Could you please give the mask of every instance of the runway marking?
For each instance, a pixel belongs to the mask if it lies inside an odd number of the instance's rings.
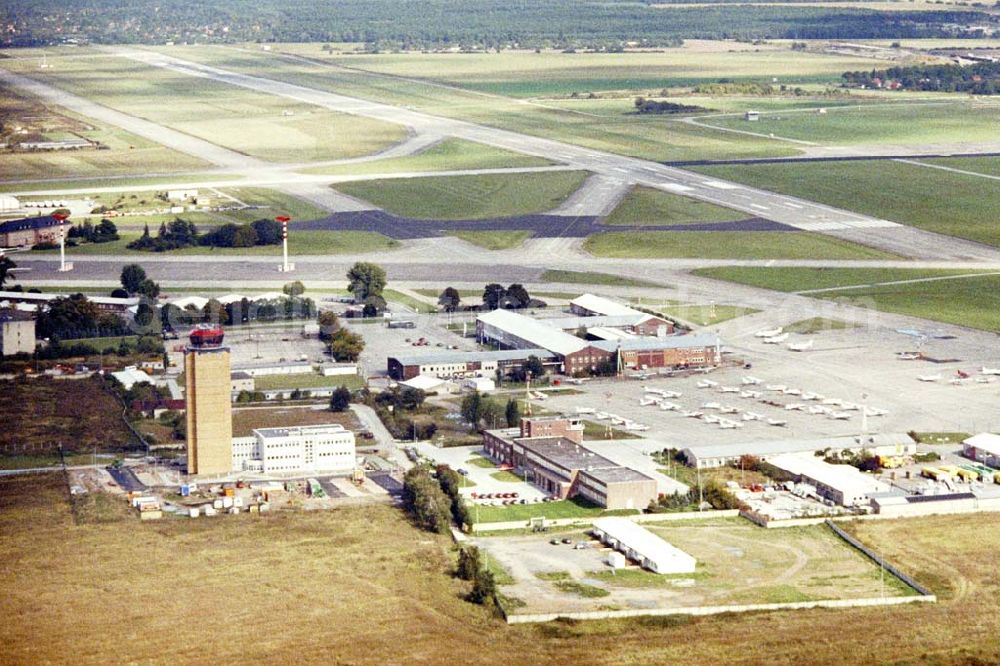
[[[729,190],[743,189],[743,187],[739,185],[731,183],[720,181],[702,181],[701,185],[702,184],[706,186],[711,187],[718,189]]]

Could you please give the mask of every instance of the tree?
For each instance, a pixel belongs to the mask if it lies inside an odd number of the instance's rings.
[[[478,424],[480,417],[482,405],[482,397],[477,391],[473,391],[463,399],[461,404],[460,413],[467,422],[474,426]]]
[[[543,362],[536,356],[533,355],[529,356],[524,365],[524,370],[529,373],[535,378],[543,376],[545,373],[545,368]]]
[[[156,315],[154,308],[145,302],[140,302],[137,308],[134,318],[136,324],[142,329],[147,329],[152,324],[155,319]]]
[[[334,390],[330,400],[330,410],[334,412],[344,412],[349,408],[351,393],[345,386],[341,386]]]
[[[519,426],[521,416],[520,411],[520,407],[516,399],[512,398],[508,400],[505,411],[505,415],[507,427],[511,428]]]
[[[329,349],[332,356],[338,361],[342,361],[353,362],[357,360],[365,346],[364,339],[359,335],[351,332],[346,329],[341,328],[332,335],[329,344]]]
[[[241,248],[254,247],[257,243],[257,238],[256,233],[252,227],[248,225],[243,225],[238,228],[233,236],[232,247]]]
[[[280,244],[282,240],[282,229],[281,224],[273,220],[265,219],[259,219],[250,224],[257,236],[257,243],[260,245],[273,245]]]
[[[381,296],[387,282],[386,274],[383,268],[374,263],[366,262],[357,262],[349,270],[346,275],[349,282],[348,291],[354,295],[355,302],[364,302],[370,295]]]
[[[506,423],[505,406],[494,400],[485,396],[482,400],[479,412],[480,419],[486,428],[495,428]]]
[[[474,546],[468,546],[460,549],[456,573],[458,577],[464,580],[473,581],[482,568],[482,563],[478,547]]]
[[[284,285],[282,290],[284,294],[293,297],[301,296],[305,291],[305,285],[300,281],[294,281]]]
[[[439,297],[438,302],[445,312],[453,312],[459,308],[461,300],[458,290],[452,287],[446,287]]]
[[[523,285],[516,283],[510,285],[507,290],[505,296],[511,307],[519,309],[527,307],[530,301],[530,295]]]
[[[335,332],[340,329],[339,319],[336,313],[332,311],[325,311],[318,313],[317,322],[320,328],[319,337],[321,341],[329,341]]]
[[[498,308],[501,301],[506,294],[506,291],[502,285],[496,283],[492,283],[485,286],[483,294],[482,300],[487,309],[494,310]]]
[[[135,291],[137,293],[150,299],[156,299],[160,293],[160,285],[149,278],[142,280]]]
[[[496,591],[496,586],[494,576],[490,571],[481,570],[474,579],[472,590],[468,597],[471,602],[483,605],[491,602],[495,599]]]
[[[364,306],[362,312],[363,317],[373,317],[378,316],[386,310],[387,304],[384,298],[380,295],[371,294],[364,301]]]
[[[138,292],[140,284],[147,279],[146,273],[142,267],[137,264],[129,264],[124,267],[121,272],[120,279],[122,286],[130,295]]]
[[[5,255],[0,256],[0,289],[3,289],[7,282],[12,277],[11,273],[17,267],[16,263],[7,256]]]

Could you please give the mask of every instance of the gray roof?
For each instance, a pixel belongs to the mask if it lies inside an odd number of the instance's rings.
[[[651,478],[636,471],[618,464],[570,440],[559,437],[540,437],[536,438],[519,438],[515,441],[527,450],[567,470],[579,470],[605,483],[632,481],[652,480]]]
[[[498,309],[478,316],[477,321],[485,325],[484,332],[504,344],[512,342],[506,339],[508,335],[524,341],[536,347],[541,347],[563,356],[580,351],[588,346],[586,342],[536,319],[503,309]]]
[[[684,349],[706,347],[714,347],[722,343],[715,334],[698,334],[696,335],[686,335],[662,337],[643,336],[618,340],[601,340],[592,342],[592,346],[607,351],[614,351],[620,348],[624,351],[637,351],[667,349]]]
[[[230,374],[231,380],[241,379],[240,380],[250,379],[254,378],[251,375],[243,371],[235,371]]]
[[[594,327],[624,327],[638,325],[655,317],[644,313],[635,313],[637,314],[607,316],[603,315],[589,316],[570,316],[539,319],[542,323],[564,330],[576,329],[583,327],[588,329]]]
[[[789,439],[727,444],[698,445],[685,448],[684,453],[699,459],[726,458],[738,457],[744,454],[762,456],[776,455],[787,453],[815,452],[829,448],[834,449],[855,449],[864,446],[872,447],[891,446],[899,444],[913,444],[913,439],[905,433],[881,433],[868,436],[868,442],[861,444],[856,436],[843,436],[818,439]]]
[[[489,351],[470,351],[458,350],[411,355],[389,356],[404,366],[415,366],[439,363],[456,363],[480,361],[504,361],[525,359],[531,356],[535,356],[542,360],[554,357],[549,351],[539,348],[528,349]]]

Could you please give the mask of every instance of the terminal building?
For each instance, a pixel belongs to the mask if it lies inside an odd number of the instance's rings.
[[[280,428],[263,428],[254,430],[253,436],[232,439],[232,472],[244,471],[268,474],[302,472],[329,473],[349,473],[356,468],[355,434],[337,423],[320,425]]]
[[[588,449],[583,443],[583,425],[580,420],[561,417],[523,418],[519,429],[490,430],[484,433],[483,447],[488,456],[501,465],[513,467],[522,473],[526,481],[561,499],[581,497],[607,509],[644,509],[658,497],[657,480],[630,468],[622,466]]]
[[[613,548],[650,571],[660,574],[672,574],[695,573],[697,562],[695,558],[667,542],[644,527],[626,518],[620,517],[597,518],[594,522],[591,533],[605,544]]]

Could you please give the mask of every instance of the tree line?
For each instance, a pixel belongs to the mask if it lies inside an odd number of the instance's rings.
[[[127,244],[128,249],[150,252],[163,252],[197,246],[228,248],[244,248],[280,244],[282,240],[281,224],[272,220],[262,219],[244,225],[229,223],[221,225],[206,233],[199,233],[195,224],[178,217],[169,223],[163,222],[155,235],[151,234],[148,223],[144,228],[143,235]]]
[[[980,62],[970,65],[923,65],[904,67],[895,67],[879,70],[846,72],[841,75],[845,86],[869,88],[883,86],[890,82],[898,82],[900,89],[941,92],[964,92],[976,95],[995,95],[1000,89],[1000,62]]]

